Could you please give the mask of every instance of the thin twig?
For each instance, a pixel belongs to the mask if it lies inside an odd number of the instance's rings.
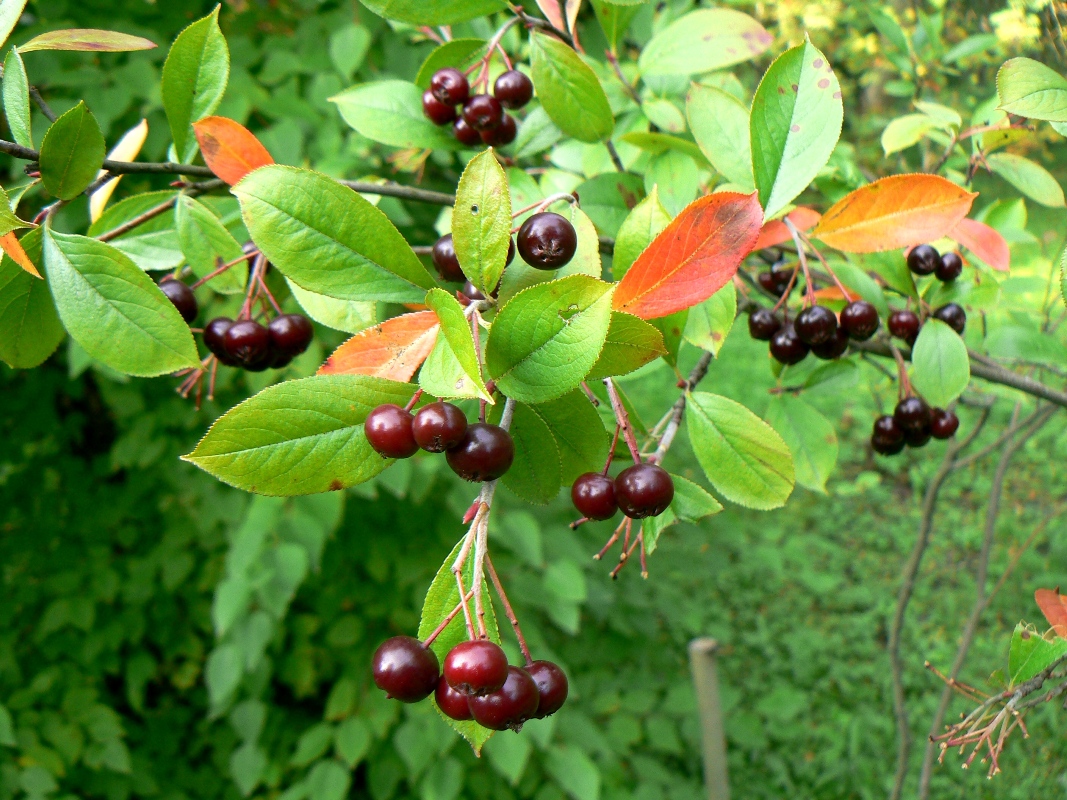
[[[528,666],[532,663],[533,659],[517,618],[504,590],[503,586],[497,574],[490,558],[487,553],[485,561],[486,568],[496,591],[504,607],[506,615],[514,630],[522,653]]]
[[[705,352],[690,373],[685,383],[684,391],[672,407],[669,420],[660,439],[658,447],[649,459],[649,463],[660,464],[671,447],[680,426],[686,406],[688,394],[705,376],[713,359],[713,355],[709,352]]]

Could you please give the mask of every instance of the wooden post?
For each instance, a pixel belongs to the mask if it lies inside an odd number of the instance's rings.
[[[719,647],[716,640],[709,638],[699,638],[690,642],[688,651],[701,722],[706,795],[707,800],[729,800],[729,790],[724,729],[721,708],[716,656]]]

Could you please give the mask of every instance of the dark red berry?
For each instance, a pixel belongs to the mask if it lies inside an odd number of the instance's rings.
[[[901,452],[905,446],[904,433],[900,426],[892,415],[883,415],[877,419],[874,425],[871,440],[872,447],[877,452],[883,455],[895,455]]]
[[[415,414],[412,429],[414,439],[423,450],[435,453],[441,453],[459,444],[465,436],[468,425],[465,415],[457,406],[446,402],[435,402],[425,406]]]
[[[961,336],[964,332],[966,325],[966,313],[962,307],[956,303],[949,303],[934,311],[933,316],[938,319],[947,324]]]
[[[423,95],[422,102],[424,115],[435,124],[441,126],[454,122],[457,118],[456,107],[443,103],[434,96],[429,89]]]
[[[282,314],[272,319],[268,326],[272,349],[279,356],[291,359],[305,352],[310,344],[314,334],[313,328],[309,320],[301,314]]]
[[[394,404],[384,404],[375,408],[367,417],[364,427],[366,438],[374,450],[385,458],[407,458],[415,454],[419,448],[414,438],[412,429],[413,417],[410,412]]]
[[[167,276],[160,282],[159,287],[176,308],[184,320],[189,324],[195,320],[199,312],[197,300],[191,288],[183,282]]]
[[[449,686],[443,675],[439,680],[435,692],[435,701],[440,710],[451,719],[458,721],[464,721],[472,719],[467,695],[457,691]]]
[[[600,473],[588,472],[579,476],[572,485],[571,496],[574,506],[582,516],[592,520],[607,520],[614,516],[618,508],[615,493],[615,482],[609,477]]]
[[[798,315],[794,323],[795,332],[802,342],[810,346],[830,341],[836,333],[838,325],[836,316],[829,308],[816,305],[802,310]]]
[[[488,146],[497,147],[505,146],[513,142],[517,135],[517,125],[513,117],[505,113],[501,122],[497,127],[487,130],[480,131],[480,137],[483,143]]]
[[[498,690],[503,686],[508,675],[508,662],[504,652],[497,644],[487,640],[475,640],[462,642],[453,647],[445,657],[443,675],[451,687],[462,694],[469,696],[489,694]]]
[[[480,292],[470,281],[466,281],[461,291],[466,297],[473,301],[482,301],[486,299],[485,295]]]
[[[571,223],[561,215],[551,212],[541,212],[531,216],[521,226],[517,235],[517,246],[520,255],[527,264],[538,269],[547,270],[555,270],[567,264],[573,257],[577,248],[577,235]]]
[[[453,125],[453,133],[455,137],[460,143],[469,147],[474,147],[482,144],[480,133],[469,125],[461,116]]]
[[[894,419],[905,434],[911,433],[916,434],[928,432],[932,417],[930,408],[922,398],[915,396],[902,399],[897,405],[894,412]]]
[[[750,335],[753,339],[769,342],[782,326],[782,322],[774,312],[765,308],[760,308],[755,310],[749,315],[748,324]]]
[[[921,275],[929,275],[934,273],[940,261],[941,257],[936,249],[928,245],[919,245],[911,250],[907,258],[907,263],[909,268],[914,274]]]
[[[495,425],[483,423],[474,423],[468,426],[466,434],[460,443],[446,452],[446,460],[454,472],[465,480],[476,482],[492,481],[499,478],[507,472],[514,459],[515,450],[513,441],[508,432]]]
[[[808,354],[810,350],[809,346],[800,340],[795,331],[792,323],[788,323],[775,333],[770,342],[770,353],[776,360],[785,365],[794,365],[801,362]]]
[[[208,322],[203,332],[203,340],[206,347],[221,363],[231,366],[237,366],[237,361],[232,358],[225,345],[225,335],[227,331],[233,324],[233,320],[227,317],[217,317]]]
[[[527,671],[510,665],[506,681],[500,689],[490,694],[470,697],[468,701],[474,720],[486,728],[499,731],[509,729],[517,731],[521,728],[523,723],[535,717],[538,711],[539,693],[537,685]]]
[[[871,303],[863,300],[856,300],[845,306],[840,315],[839,323],[851,339],[858,341],[864,341],[870,339],[878,329],[880,322],[877,310]]]
[[[836,331],[833,338],[826,342],[811,346],[811,352],[817,357],[824,360],[834,360],[839,358],[847,352],[850,340],[848,334],[843,328],[839,327]]]
[[[938,408],[933,408],[931,417],[930,432],[933,437],[940,440],[949,439],[957,432],[960,423],[958,417],[954,412]]]
[[[452,234],[447,234],[439,239],[434,245],[432,251],[432,260],[443,280],[453,282],[465,281],[465,277],[455,251]]]
[[[918,335],[922,323],[914,311],[906,310],[893,310],[888,319],[888,328],[891,335],[904,341],[910,345],[914,343]]]
[[[534,88],[533,84],[529,77],[517,70],[508,70],[500,75],[494,83],[493,94],[506,109],[518,109],[523,107],[532,99]]]
[[[872,437],[871,444],[874,451],[880,454],[889,456],[898,454],[903,451],[905,444],[903,438],[898,442],[892,442]]]
[[[447,67],[439,70],[431,77],[430,90],[435,98],[442,103],[453,106],[466,102],[469,96],[469,83],[465,75],[455,68]]]
[[[563,706],[568,696],[569,688],[567,677],[559,666],[550,661],[541,660],[533,662],[525,668],[537,686],[539,693],[539,703],[536,718],[541,719],[552,715]]]
[[[794,270],[786,265],[784,261],[780,261],[773,264],[769,272],[763,272],[758,275],[758,281],[765,290],[774,296],[779,297],[784,294],[790,283]]]
[[[373,677],[375,684],[391,698],[407,703],[418,702],[435,692],[439,678],[439,663],[436,654],[417,639],[407,636],[397,636],[386,640],[377,649],[373,658]]]
[[[658,516],[668,508],[674,496],[674,487],[673,480],[667,471],[655,464],[641,463],[632,466],[622,471],[616,478],[615,494],[619,506],[627,517],[637,519]]]
[[[959,253],[953,251],[942,255],[935,270],[935,274],[938,279],[944,282],[949,282],[954,280],[962,274],[963,268],[963,261]]]
[[[240,320],[230,325],[223,337],[224,346],[231,359],[249,371],[261,371],[270,366],[271,358],[269,333],[266,327],[252,320]]]
[[[496,98],[486,94],[473,95],[464,105],[462,115],[464,120],[470,127],[479,132],[495,128],[501,124],[504,114],[504,110],[501,104]]]
[[[904,436],[905,443],[908,447],[917,449],[925,446],[931,440],[931,433],[929,429],[921,431],[905,431]]]

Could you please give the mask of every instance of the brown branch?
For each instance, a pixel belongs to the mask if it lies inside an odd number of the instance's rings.
[[[56,122],[57,116],[44,99],[37,87],[31,85],[28,90],[29,96],[39,108],[44,116],[52,123]]]
[[[667,454],[680,427],[686,406],[688,393],[705,377],[713,359],[713,353],[705,352],[691,371],[685,382],[684,391],[672,407],[669,419],[661,437],[657,449],[649,459],[649,463],[659,464]]]

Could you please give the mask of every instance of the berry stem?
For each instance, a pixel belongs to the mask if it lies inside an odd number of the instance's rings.
[[[417,403],[423,394],[423,391],[420,387],[414,394],[409,402],[404,407],[405,411],[411,411]]]
[[[667,453],[672,445],[680,426],[686,406],[688,394],[706,375],[714,356],[709,352],[705,352],[691,371],[685,382],[682,395],[677,400],[669,413],[670,417],[656,450],[649,459],[649,463],[661,464]]]
[[[797,253],[801,269],[803,270],[806,283],[807,301],[810,307],[817,304],[813,282],[811,277],[805,249],[798,230],[792,222],[787,217],[782,219],[790,232],[797,248]]]
[[[606,543],[598,553],[593,556],[593,560],[600,561],[603,557],[618,540],[621,532],[629,520],[629,518],[625,518],[617,527]]]
[[[473,543],[473,538],[469,530],[465,537],[464,543],[452,567],[452,571],[456,579],[467,631],[468,639],[476,638],[470,610],[466,599],[467,593],[463,583],[462,571]]]
[[[598,408],[600,405],[600,400],[594,395],[587,382],[583,381],[581,384],[583,391],[593,406]]]
[[[499,50],[503,56],[506,64],[510,70],[511,67],[510,62],[500,43],[503,37],[510,28],[520,21],[520,17],[516,16],[510,18],[500,27],[487,44],[486,49],[486,54],[480,62],[481,70],[475,84],[483,84],[488,92],[489,66],[494,50]]]
[[[620,435],[621,430],[621,426],[617,423],[610,448],[602,474],[607,475],[613,460]]]
[[[443,632],[462,609],[465,603],[471,599],[473,591],[469,591],[461,600],[451,612],[447,615],[433,632],[423,642],[423,646],[428,648],[439,635]]]
[[[640,454],[632,427],[626,410],[611,378],[604,378],[603,382],[607,389],[617,423],[621,428],[635,464],[641,462]]]
[[[487,553],[485,563],[491,580],[498,595],[504,607],[506,615],[515,633],[527,666],[534,662],[516,615],[507,597],[502,584]]]
[[[578,204],[578,198],[572,193],[558,193],[513,212],[512,219],[516,218],[527,212],[535,210],[539,212],[543,211],[549,206],[557,202],[565,201],[572,204]]]
[[[277,314],[282,314],[282,310],[267,286],[264,279],[264,270],[259,270],[257,273],[257,280],[262,294],[265,295],[271,306]]]
[[[794,268],[789,281],[785,289],[777,301],[772,310],[773,312],[777,313],[785,303],[792,291],[795,285],[800,267],[799,260],[798,263]]]
[[[850,301],[852,294],[841,282],[821,252],[810,240],[806,235],[798,230],[791,221],[786,218],[785,223],[790,230],[800,237],[804,244],[809,248],[819,261],[823,268],[830,277],[836,286],[841,292],[846,303]]]
[[[245,262],[259,254],[258,251],[252,253],[243,255],[239,258],[228,263],[224,264],[204,277],[200,279],[189,287],[193,290],[199,288],[214,278],[230,269],[238,264]]]
[[[902,398],[911,396],[913,392],[907,372],[906,364],[901,353],[891,341],[889,344],[898,367],[898,374],[900,385],[900,392],[899,396]]]

